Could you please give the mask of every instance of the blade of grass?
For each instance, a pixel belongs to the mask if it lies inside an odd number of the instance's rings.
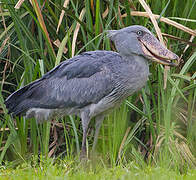
[[[38,21],[42,30],[46,41],[49,46],[49,48],[48,46],[49,52],[53,52],[51,54],[54,60],[56,59],[56,56],[51,42],[48,31],[47,30],[43,17],[38,3],[37,0],[33,0],[35,1],[32,1],[32,4],[37,15]]]
[[[72,116],[69,116],[71,123],[72,124],[75,137],[75,141],[76,145],[77,154],[80,154],[80,149],[78,136],[76,126],[74,122],[74,120]]]

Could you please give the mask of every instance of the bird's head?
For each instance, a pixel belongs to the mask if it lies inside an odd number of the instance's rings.
[[[108,36],[115,44],[117,50],[120,54],[125,55],[136,55],[143,56],[147,59],[150,59],[157,62],[161,64],[172,66],[176,66],[179,64],[169,61],[177,60],[178,62],[179,58],[175,53],[174,53],[169,50],[163,46],[151,32],[146,28],[142,26],[137,25],[133,25],[119,30],[108,30]]]

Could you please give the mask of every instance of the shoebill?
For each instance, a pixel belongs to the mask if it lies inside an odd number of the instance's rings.
[[[35,118],[39,122],[52,119],[56,117],[68,115],[76,115],[80,117],[83,130],[83,136],[81,153],[81,157],[86,157],[86,142],[88,126],[92,118],[95,118],[95,131],[93,149],[94,149],[97,141],[98,135],[102,122],[107,114],[116,107],[124,100],[135,92],[139,90],[145,85],[149,75],[149,62],[154,61],[161,64],[169,66],[175,66],[177,65],[175,60],[179,59],[177,55],[165,48],[147,28],[138,25],[134,25],[118,30],[110,30],[107,32],[110,39],[114,42],[117,52],[111,51],[100,50],[85,52],[61,63],[57,66],[48,72],[41,78],[23,87],[12,94],[5,100],[5,104],[9,112],[14,116],[24,116],[27,118]]]

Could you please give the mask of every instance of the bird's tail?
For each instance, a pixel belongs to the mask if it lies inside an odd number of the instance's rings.
[[[17,91],[16,91],[9,96],[5,101],[6,108],[8,109],[8,113],[13,115],[15,116],[19,116],[25,114],[28,109],[32,108],[32,101],[31,97],[36,90],[36,87],[39,86],[39,80],[37,81],[35,81],[25,86]]]

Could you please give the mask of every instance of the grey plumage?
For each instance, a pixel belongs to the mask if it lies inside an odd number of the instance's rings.
[[[89,122],[94,116],[96,119],[96,127],[95,140],[93,145],[93,149],[97,141],[97,138],[101,123],[108,112],[119,104],[127,97],[144,86],[148,78],[149,73],[148,64],[148,60],[153,53],[150,50],[148,55],[145,54],[143,45],[141,42],[148,37],[152,37],[153,41],[157,43],[158,41],[147,29],[141,26],[131,26],[123,29],[108,31],[108,35],[114,42],[118,51],[119,52],[105,51],[92,51],[83,53],[68,60],[63,62],[47,73],[40,79],[31,83],[12,94],[5,101],[6,106],[10,113],[14,115],[26,115],[27,118],[34,117],[39,121],[47,120],[56,116],[74,114],[80,116],[82,120],[83,132],[82,154],[85,155],[86,145],[86,134]],[[177,56],[168,50],[168,54],[164,55],[176,59]],[[142,36],[138,32],[142,32]]]
[[[132,77],[126,72],[132,69],[132,71],[141,72],[142,69],[138,67],[132,62],[125,67],[124,66],[124,60],[117,53],[110,51],[91,51],[93,52],[84,53],[69,60],[62,63],[49,72],[45,74],[42,78],[28,85],[22,89],[16,92],[15,95],[12,95],[12,102],[10,98],[7,104],[8,109],[14,114],[12,115],[18,115],[25,112],[31,108],[43,108],[47,109],[66,108],[70,108],[74,107],[79,109],[84,107],[90,104],[97,104],[100,100],[108,95],[116,94],[118,99],[118,89],[121,94],[123,90],[123,83],[126,83],[126,81],[132,81],[136,83],[135,79],[140,79],[140,76],[135,77],[135,76]],[[134,92],[136,87],[132,87],[132,91]],[[113,64],[115,58],[115,67]]]

